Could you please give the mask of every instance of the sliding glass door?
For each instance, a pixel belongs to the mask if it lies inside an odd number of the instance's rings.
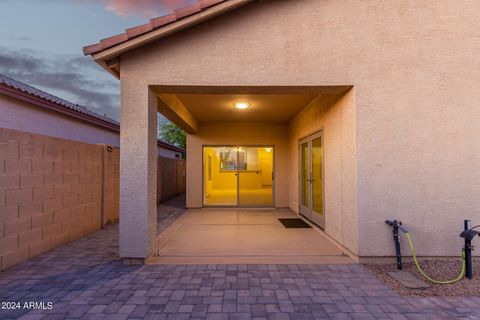
[[[213,206],[236,206],[238,203],[238,195],[237,191],[238,187],[237,178],[237,147],[204,147],[203,155],[204,161],[204,205]]]
[[[254,206],[258,207],[273,206],[273,148],[267,147],[240,147],[238,150],[239,167],[238,174],[238,180],[239,186],[238,190],[240,206]]]
[[[273,159],[274,147],[224,146],[212,146],[203,148],[203,202],[205,206],[230,206],[253,207],[266,207],[273,206],[273,186],[274,176]]]

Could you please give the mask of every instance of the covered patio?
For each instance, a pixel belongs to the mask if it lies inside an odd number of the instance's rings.
[[[126,258],[139,258],[160,263],[261,263],[266,258],[272,263],[350,263],[342,254],[355,258],[356,236],[355,140],[354,97],[353,89],[349,86],[267,87],[252,86],[234,87],[204,86],[165,86],[149,84],[145,88],[137,85],[123,88],[122,120],[120,254]],[[156,131],[157,111],[187,132],[186,205],[189,209],[204,209],[190,211],[185,222],[165,240],[155,234],[156,211],[155,206],[156,167],[152,152]],[[280,216],[298,217],[298,213],[323,230],[284,230],[277,220]],[[237,101],[247,101],[250,107],[244,111],[235,107]],[[303,153],[299,145],[306,138],[310,156]],[[270,210],[242,210],[263,208]],[[222,208],[216,212],[212,207]],[[224,208],[239,208],[230,211]]]
[[[147,261],[148,264],[283,264],[344,264],[355,263],[352,259],[344,255],[341,247],[337,245],[323,232],[313,225],[308,228],[287,228],[280,223],[279,218],[296,219],[297,215],[288,209],[194,209],[188,211],[168,228],[160,234],[156,244],[156,254]]]

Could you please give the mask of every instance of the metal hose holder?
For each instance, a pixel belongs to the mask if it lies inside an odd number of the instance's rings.
[[[472,245],[472,240],[478,235],[480,238],[480,232],[475,229],[480,227],[480,225],[473,227],[470,220],[464,220],[464,231],[460,235],[461,238],[464,238],[465,244],[464,248],[466,264],[466,272],[465,277],[469,279],[473,279],[473,270],[472,251],[475,249]]]
[[[403,267],[401,249],[399,239],[399,230],[403,231],[404,233],[408,232],[407,230],[402,227],[402,222],[400,221],[395,220],[391,221],[392,220],[386,220],[385,223],[393,228],[393,239],[395,244],[395,248],[397,264],[397,269],[402,271]]]

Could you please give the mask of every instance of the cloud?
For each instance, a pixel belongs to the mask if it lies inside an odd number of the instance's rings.
[[[107,0],[106,5],[107,10],[111,11],[120,16],[128,16],[135,15],[140,16],[144,18],[150,18],[162,15],[166,13],[182,7],[186,6],[195,2],[194,0],[138,0],[134,1],[128,0]]]
[[[0,33],[0,37],[8,40],[15,41],[33,41],[33,38],[26,36],[19,36],[11,34]]]
[[[107,74],[89,58],[69,55],[47,55],[36,51],[12,50],[0,47],[0,72],[14,79],[38,88],[76,104],[84,105],[91,111],[119,120],[120,103],[119,98],[119,83]]]

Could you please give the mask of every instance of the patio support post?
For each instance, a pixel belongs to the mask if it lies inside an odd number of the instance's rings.
[[[121,135],[120,133],[121,147],[120,180],[120,232],[119,236],[120,256],[124,258],[136,258],[143,259],[147,258],[153,253],[156,234],[156,215],[157,161],[158,154],[157,145],[157,96],[146,86],[141,86],[136,83],[122,81]]]

